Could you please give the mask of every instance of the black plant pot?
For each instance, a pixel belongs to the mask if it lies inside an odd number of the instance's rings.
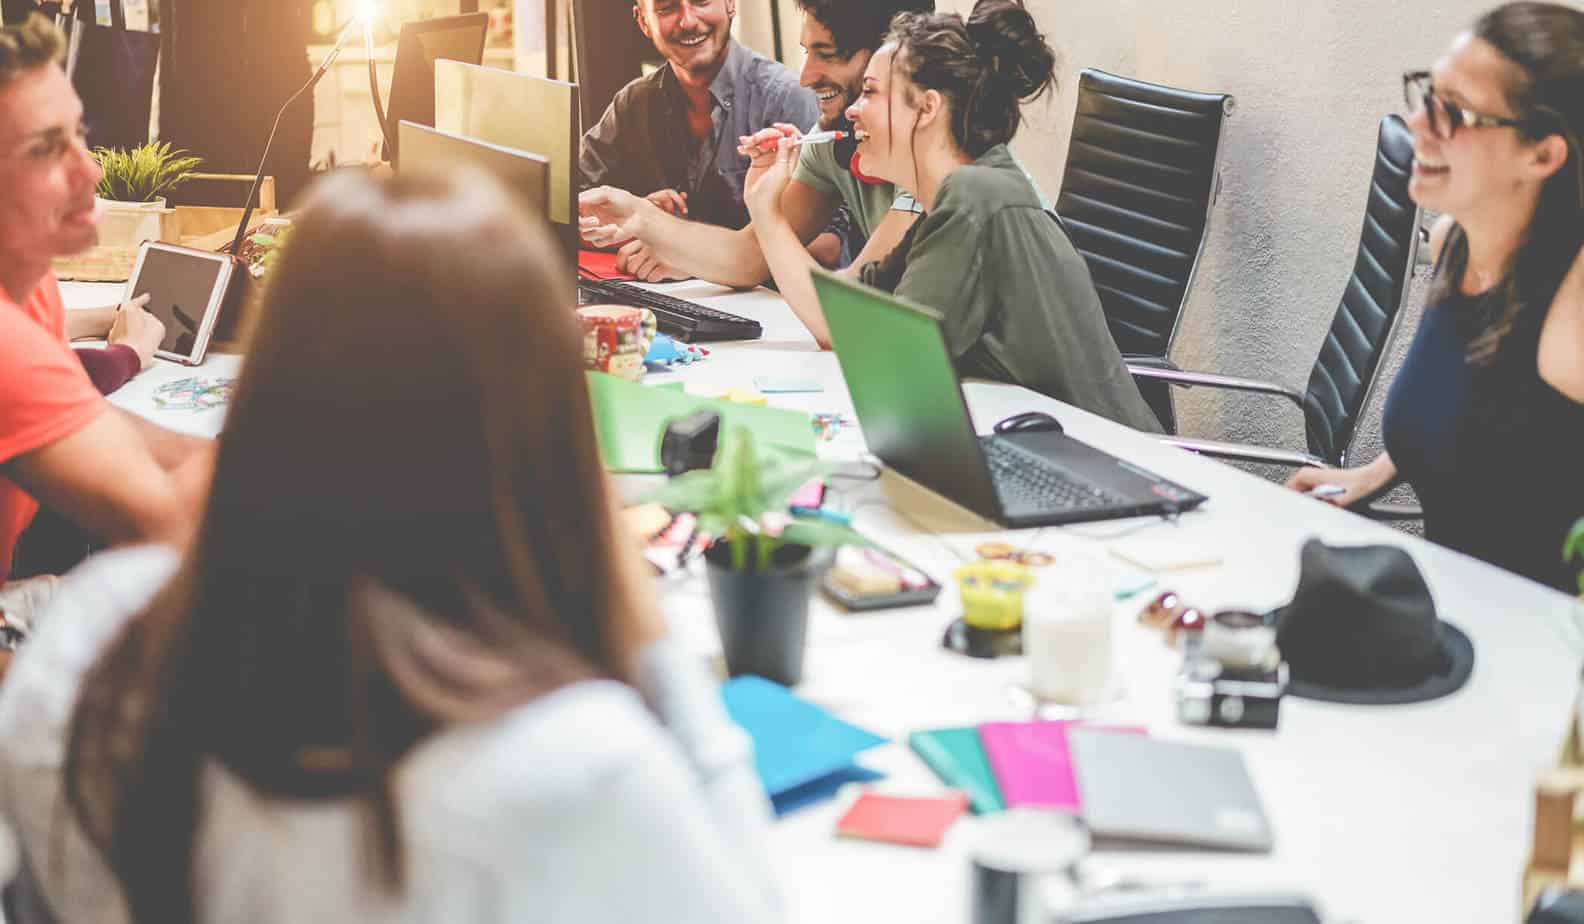
[[[802,545],[781,546],[772,556],[772,568],[766,572],[732,570],[729,546],[720,541],[705,553],[709,583],[727,669],[731,676],[754,674],[791,687],[801,680],[806,638],[809,603],[818,571],[812,549]]]

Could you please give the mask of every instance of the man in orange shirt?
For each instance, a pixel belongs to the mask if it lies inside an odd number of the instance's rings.
[[[182,542],[191,529],[212,459],[212,443],[173,433],[106,404],[67,344],[64,307],[50,261],[55,257],[80,252],[96,243],[99,214],[93,194],[101,172],[83,143],[82,106],[60,64],[64,43],[61,35],[44,17],[34,16],[19,25],[0,26],[0,585],[9,577],[16,541],[43,502],[89,533],[112,543],[155,539]]]

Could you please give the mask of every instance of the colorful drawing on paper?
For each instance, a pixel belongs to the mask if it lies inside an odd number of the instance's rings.
[[[181,411],[196,413],[226,406],[231,399],[236,380],[232,378],[205,378],[191,377],[166,383],[155,390],[154,402],[160,410]]]

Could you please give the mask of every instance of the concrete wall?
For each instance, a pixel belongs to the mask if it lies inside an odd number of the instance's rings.
[[[1170,85],[1235,94],[1238,104],[1223,141],[1224,186],[1173,356],[1184,367],[1241,374],[1303,387],[1340,297],[1358,242],[1379,117],[1401,109],[1400,76],[1405,69],[1427,67],[1492,0],[1324,0],[1318,3],[1232,0],[1028,0],[1035,16],[1062,57],[1060,95],[1033,104],[1015,149],[1049,194],[1059,190],[1075,103],[1076,73],[1091,66]],[[1257,441],[1296,449],[1304,445],[1301,414],[1281,399],[1232,397],[1199,389],[1178,394],[1184,433],[1211,438]],[[756,36],[765,20],[762,1],[744,0],[742,14]],[[782,0],[790,37],[798,34],[791,0]],[[973,0],[942,0],[941,8],[967,12]],[[800,62],[793,38],[788,64]]]

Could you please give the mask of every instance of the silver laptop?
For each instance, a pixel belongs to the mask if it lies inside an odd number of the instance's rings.
[[[1271,851],[1275,840],[1240,751],[1169,741],[1143,736],[1074,728],[1069,734],[1075,776],[1079,786],[1085,822],[1097,837],[1259,852]]]

